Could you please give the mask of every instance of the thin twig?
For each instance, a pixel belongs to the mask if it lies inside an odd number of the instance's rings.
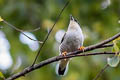
[[[17,31],[21,32],[22,34],[31,40],[39,42],[40,44],[44,42],[37,40],[33,39],[24,33],[23,30],[21,30],[17,28],[11,24],[4,20],[3,22],[9,26]]]
[[[106,44],[99,47],[100,48],[111,47],[113,47],[113,44]]]
[[[110,65],[106,64],[103,69],[100,70],[100,71],[93,80],[97,80],[103,73],[109,66]]]
[[[32,67],[34,65],[42,49],[48,38],[53,29],[58,21],[65,8],[66,8],[70,1],[71,0],[68,0],[64,7],[62,9],[60,13],[56,19],[56,20],[52,27],[45,38],[42,45],[41,46],[36,56],[35,57],[34,61],[33,62]]]
[[[9,24],[11,23],[9,23],[5,20],[3,20],[3,22],[6,21],[4,22],[10,25],[10,27],[11,27],[16,30],[20,32],[34,32],[40,29],[40,27],[36,28],[32,30],[22,30],[12,25]]]
[[[12,76],[11,76],[5,80],[13,80],[25,75],[26,74],[40,68],[51,63],[58,61],[62,59],[76,57],[86,56],[99,55],[113,55],[116,53],[110,52],[96,52],[98,53],[94,53],[80,54],[70,55],[62,56],[62,55],[50,58],[41,62],[38,64],[36,64],[32,66],[30,66],[26,68],[21,72],[19,72],[15,74]]]
[[[21,30],[24,32],[34,32],[40,30],[40,27],[38,27],[32,30]]]

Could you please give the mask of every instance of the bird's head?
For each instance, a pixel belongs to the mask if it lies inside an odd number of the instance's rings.
[[[79,24],[77,20],[78,19],[75,19],[71,14],[70,16],[70,21],[72,21]]]
[[[70,19],[69,28],[73,29],[76,28],[80,27],[80,26],[77,20],[71,15],[70,14]]]

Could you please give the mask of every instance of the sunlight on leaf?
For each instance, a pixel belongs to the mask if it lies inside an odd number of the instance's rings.
[[[108,66],[115,67],[119,64],[120,59],[119,56],[115,56],[111,58],[107,58],[107,63],[110,65]]]
[[[119,49],[120,52],[120,37],[116,39],[116,44]]]
[[[118,20],[119,25],[120,24],[120,20]]]
[[[107,58],[107,63],[112,67],[116,67],[119,63],[120,59],[120,55],[119,51],[120,51],[120,37],[116,39],[113,41],[114,47],[113,45],[113,50],[112,51],[116,53],[115,56],[111,58]],[[117,53],[118,53],[119,53],[118,55]]]
[[[117,45],[115,44],[114,43],[113,50],[112,51],[117,53],[118,51],[119,53],[119,49]]]
[[[3,20],[0,15],[0,22],[4,21]]]
[[[4,79],[5,78],[2,72],[0,72],[0,78]]]
[[[117,53],[118,52],[120,51],[120,37],[116,39],[113,41],[114,46],[113,47],[113,52]]]

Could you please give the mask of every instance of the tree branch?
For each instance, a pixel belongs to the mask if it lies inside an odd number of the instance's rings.
[[[31,40],[39,42],[41,44],[44,42],[37,40],[33,39],[24,33],[23,30],[18,29],[18,28],[13,25],[9,23],[5,20],[2,21],[9,26],[17,31],[21,32],[22,34]],[[41,28],[36,29],[38,28],[35,29],[32,31],[37,30]]]
[[[7,79],[5,80],[13,80],[22,76],[23,76],[28,73],[32,71],[42,67],[48,64],[61,60],[61,59],[74,57],[81,56],[88,56],[97,55],[108,54],[112,54],[112,55],[116,53],[110,52],[100,52],[85,54],[78,54],[83,52],[84,51],[79,50],[77,51],[71,52],[69,53],[65,56],[60,55],[60,56],[50,58],[41,62],[38,64],[36,64],[32,66],[30,66],[24,69],[23,71],[16,74],[15,74]],[[90,51],[92,51],[92,50],[101,48],[110,47],[114,45],[112,44],[106,44],[119,37],[120,37],[120,33],[116,34],[116,35],[112,37],[97,44],[89,46],[85,48],[84,52]]]
[[[101,48],[112,47],[114,45],[112,44],[106,44],[98,47]]]
[[[103,69],[100,70],[100,71],[93,80],[97,80],[102,74],[109,66],[110,65],[106,64]]]
[[[110,52],[96,52],[98,53],[94,53],[80,54],[68,55],[64,56],[60,55],[60,56],[53,57],[43,61],[38,64],[36,64],[33,66],[28,67],[23,70],[23,71],[16,74],[15,74],[7,79],[5,80],[13,80],[22,76],[23,76],[28,73],[40,68],[51,63],[58,61],[62,59],[76,57],[86,56],[99,55],[106,55],[106,54],[110,55],[114,55],[116,53]]]

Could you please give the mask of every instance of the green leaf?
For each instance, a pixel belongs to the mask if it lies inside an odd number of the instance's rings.
[[[4,21],[3,20],[0,15],[0,22]]]
[[[116,43],[116,44],[120,51],[120,39],[118,39]]]
[[[0,72],[0,78],[4,79],[5,78],[2,72]]]
[[[119,52],[119,48],[115,43],[113,47],[113,52]]]
[[[113,50],[112,51],[116,53],[120,51],[120,37],[116,39],[113,41],[114,47],[113,45]]]
[[[107,63],[110,65],[108,66],[115,67],[119,64],[120,59],[119,56],[115,56],[111,58],[107,58]]]

